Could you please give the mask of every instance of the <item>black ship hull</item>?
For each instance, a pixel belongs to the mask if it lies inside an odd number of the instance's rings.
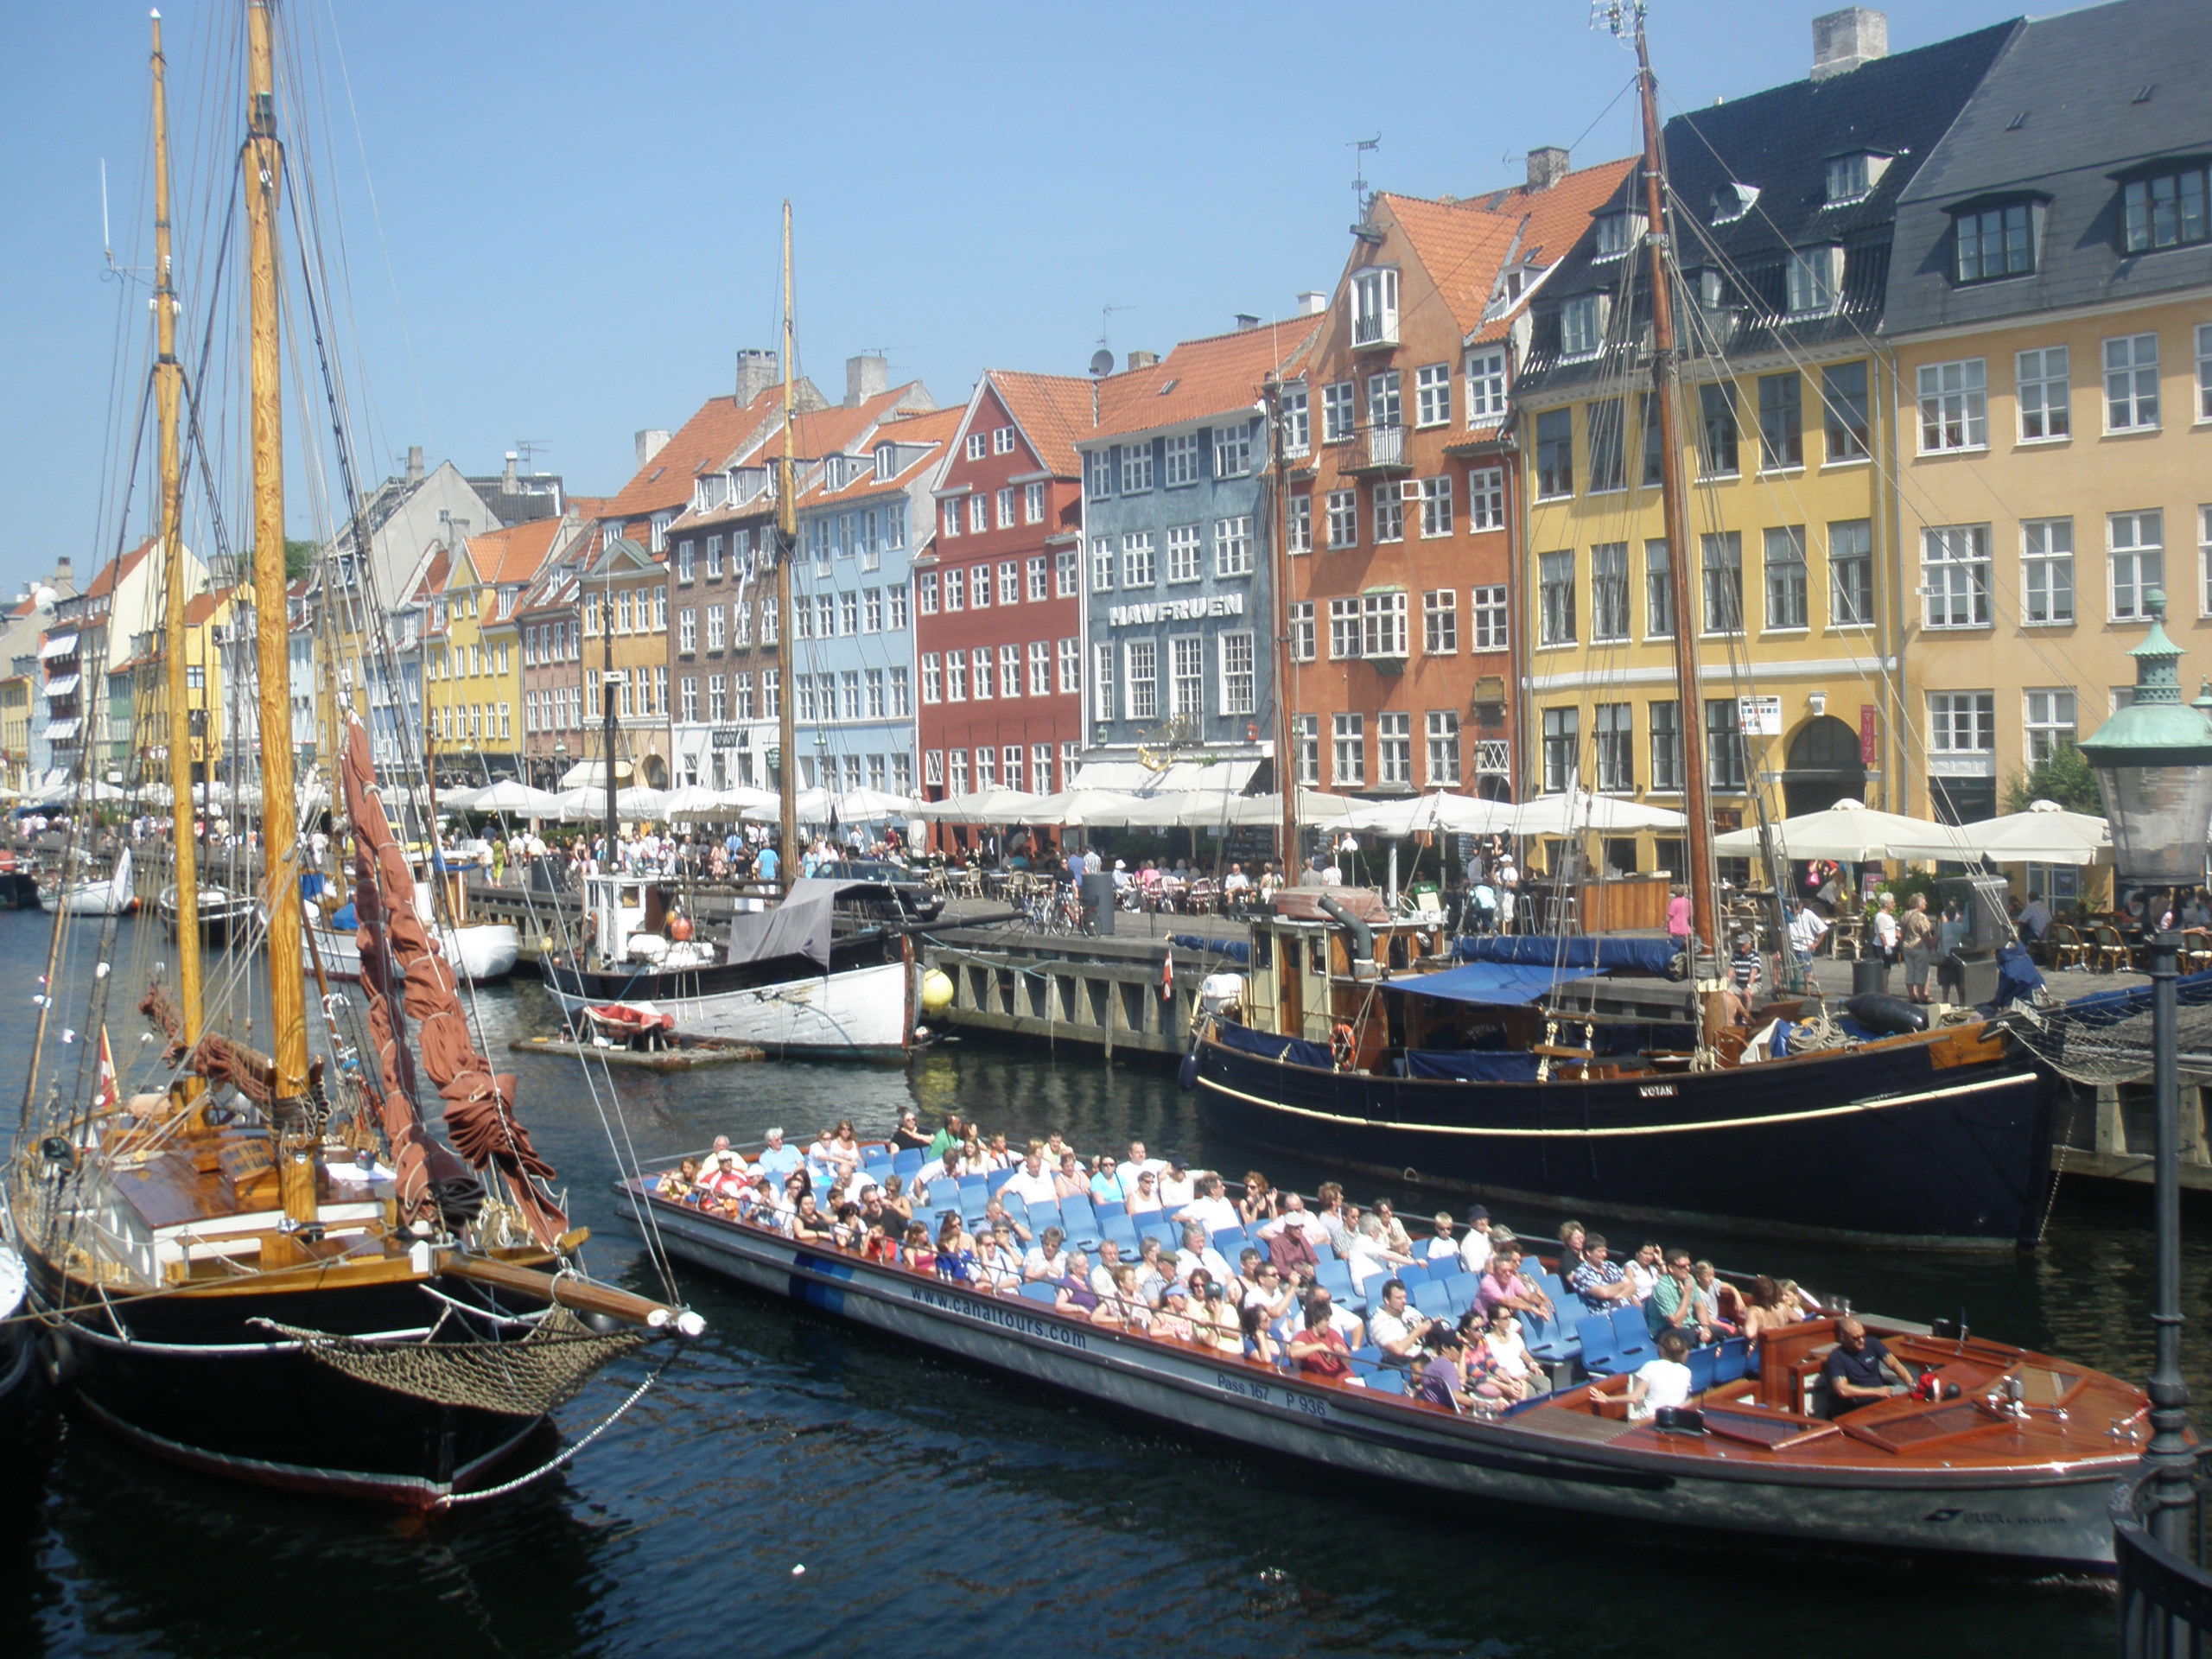
[[[1931,1043],[1803,1056],[1724,1070],[1604,1080],[1490,1083],[1344,1073],[1270,1058],[1282,1041],[1235,1028],[1198,1044],[1195,1079],[1206,1110],[1238,1133],[1361,1171],[1501,1199],[1651,1223],[1889,1247],[1987,1249],[2031,1248],[2050,1203],[2053,1094],[2047,1077],[2015,1053],[1994,1061],[1939,1067]]]
[[[64,1322],[45,1337],[51,1366],[87,1414],[141,1449],[204,1471],[291,1490],[432,1509],[446,1497],[477,1486],[546,1419],[445,1405],[358,1380],[321,1363],[252,1320],[355,1336],[420,1331],[435,1320],[440,1306],[415,1282],[404,1281],[329,1290],[156,1296]],[[33,1285],[41,1304],[50,1309],[86,1292],[33,1257]],[[481,1305],[478,1293],[461,1282],[434,1281],[444,1294]]]

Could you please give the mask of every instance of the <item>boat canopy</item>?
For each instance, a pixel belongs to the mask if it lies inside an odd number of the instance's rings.
[[[1463,936],[1457,940],[1453,953],[1463,961],[1542,966],[1583,967],[1596,972],[1623,971],[1662,978],[1670,976],[1682,947],[1669,937],[1526,936]]]
[[[1594,976],[1600,970],[1593,966],[1564,966],[1478,962],[1452,969],[1396,976],[1382,982],[1385,988],[1409,995],[1488,1006],[1511,1006],[1530,1002],[1550,993],[1561,984]]]
[[[836,902],[842,894],[855,889],[887,891],[880,882],[804,878],[792,884],[782,903],[765,912],[741,912],[733,917],[728,958],[730,963],[750,963],[800,955],[828,969]]]

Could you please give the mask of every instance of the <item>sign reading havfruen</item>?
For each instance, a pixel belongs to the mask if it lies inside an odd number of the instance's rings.
[[[1242,615],[1244,611],[1244,595],[1240,591],[1167,601],[1114,607],[1109,608],[1109,626],[1117,627]]]

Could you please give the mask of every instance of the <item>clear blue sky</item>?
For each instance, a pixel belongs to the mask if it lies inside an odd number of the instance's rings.
[[[1116,353],[1224,329],[1237,311],[1281,315],[1300,289],[1332,286],[1353,212],[1353,140],[1381,134],[1370,183],[1411,194],[1468,194],[1519,178],[1529,147],[1573,143],[1578,166],[1634,149],[1630,54],[1588,25],[1586,0],[1405,0],[1381,10],[1306,3],[760,5],[650,0],[619,3],[285,0],[329,129],[308,135],[327,202],[342,212],[353,315],[340,323],[369,423],[363,470],[381,477],[409,442],[486,472],[520,438],[582,493],[611,491],[630,474],[635,429],[680,424],[704,397],[728,390],[734,349],[775,343],[778,204],[788,194],[797,214],[801,367],[836,397],[849,353],[887,348],[895,378],[921,377],[941,403],[963,399],[986,365],[1081,373],[1105,325]],[[16,1],[0,64],[0,582],[9,590],[66,554],[83,570],[117,534],[100,504],[119,423],[110,397],[121,284],[102,276],[99,162],[105,157],[118,260],[145,259],[146,8],[118,0]],[[1688,108],[1803,76],[1813,17],[1834,0],[1657,0],[1653,52],[1669,105]],[[217,156],[234,149],[240,120],[211,49],[236,37],[236,0],[181,0],[164,6],[188,234]],[[2018,15],[2005,0],[1897,0],[1887,8],[1895,51]],[[309,529],[303,493],[294,492],[295,530]]]

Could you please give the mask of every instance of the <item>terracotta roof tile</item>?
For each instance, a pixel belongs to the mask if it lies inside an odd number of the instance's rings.
[[[480,582],[496,586],[527,582],[537,573],[566,521],[560,518],[543,518],[468,539],[467,552]]]
[[[1247,407],[1258,399],[1262,384],[1270,375],[1289,372],[1319,334],[1320,317],[1303,316],[1179,344],[1155,365],[1105,378],[1099,385],[1100,419],[1091,436],[1145,431]]]
[[[222,607],[237,589],[231,588],[207,591],[194,596],[188,601],[184,610],[183,621],[188,627],[200,626],[209,620]]]
[[[149,537],[134,550],[105,564],[84,593],[86,598],[96,598],[111,594],[118,582],[131,574],[156,545],[157,537]]]
[[[594,517],[626,518],[664,511],[681,511],[690,500],[694,477],[701,471],[718,467],[781,407],[781,385],[766,389],[747,405],[739,405],[733,396],[711,398],[638,471],[615,496],[601,504]]]
[[[1078,478],[1082,467],[1074,446],[1093,428],[1093,382],[1086,378],[991,369],[984,376],[1044,464],[1060,477]]]

